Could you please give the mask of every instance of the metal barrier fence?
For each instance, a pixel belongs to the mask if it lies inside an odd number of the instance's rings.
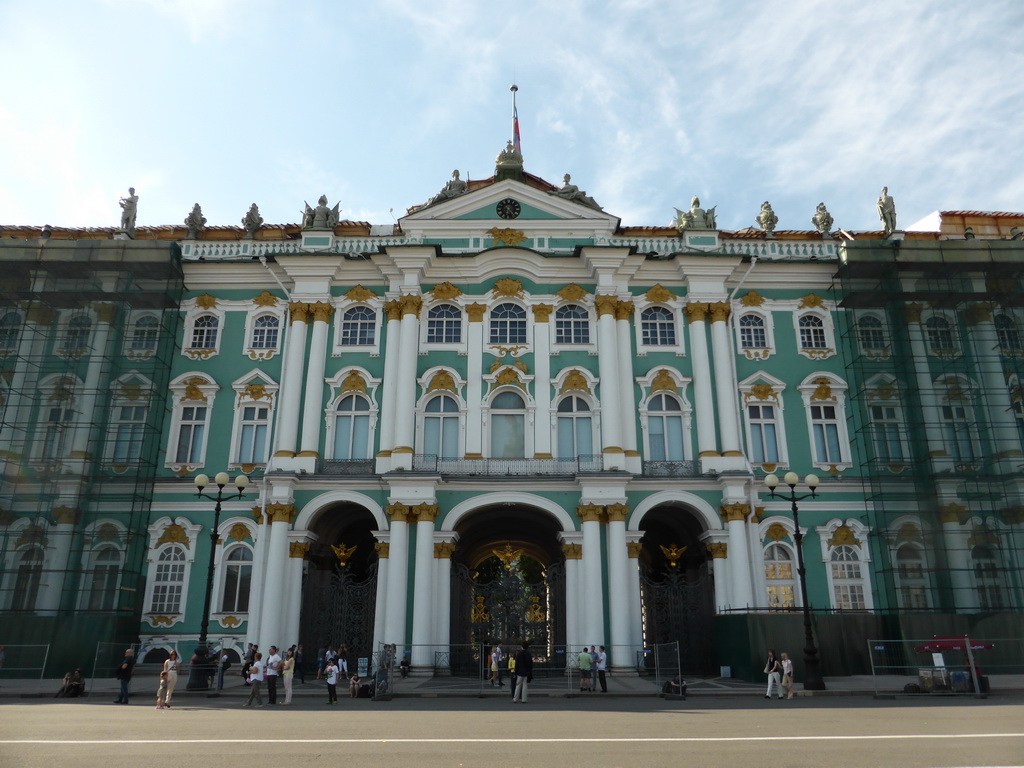
[[[50,649],[49,643],[44,645],[0,645],[0,679],[37,678],[42,680]]]
[[[637,667],[641,675],[653,676],[656,684],[660,687],[666,682],[675,679],[682,680],[680,654],[678,640],[670,643],[656,644],[637,652]]]
[[[991,677],[995,675],[1024,675],[1024,640],[1018,638],[998,639],[971,637],[936,637],[928,639],[895,639],[867,640],[876,696],[957,695],[987,696],[991,686]]]

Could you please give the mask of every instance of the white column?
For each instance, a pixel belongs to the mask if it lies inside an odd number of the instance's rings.
[[[68,563],[75,526],[79,516],[79,510],[67,507],[56,507],[52,511],[55,522],[48,535],[42,577],[45,583],[41,588],[36,604],[38,615],[54,615],[59,609]]]
[[[380,432],[377,471],[384,472],[390,469],[390,459],[394,445],[394,415],[397,399],[398,363],[400,352],[401,304],[397,301],[389,301],[384,307],[387,318],[384,353],[384,373],[381,387]],[[380,586],[378,574],[378,589]]]
[[[715,410],[718,415],[721,443],[721,452],[723,456],[742,456],[738,422],[737,403],[738,384],[735,377],[728,322],[730,306],[727,302],[709,304],[711,319],[711,331],[714,363],[717,406]]]
[[[947,563],[956,611],[977,611],[979,607],[976,588],[972,579],[972,561],[968,546],[966,534],[960,522],[959,513],[964,508],[956,504],[950,504],[940,509],[940,515]]]
[[[328,324],[334,309],[330,303],[321,302],[308,305],[314,320],[312,331],[304,393],[302,426],[299,457],[319,458],[320,437],[323,431],[324,423],[323,397],[324,379],[324,368],[327,350]]]
[[[413,605],[412,650],[411,661],[412,667],[429,668],[433,666],[434,639],[433,635],[435,583],[434,530],[439,507],[435,504],[420,504],[413,508],[412,514],[416,516],[416,548]]]
[[[604,588],[600,541],[600,519],[604,511],[600,505],[586,504],[578,507],[577,512],[582,522],[583,543],[582,548],[582,575],[583,581],[581,586],[583,641],[586,645],[604,644],[605,640],[603,602]]]
[[[94,424],[93,419],[101,416],[97,411],[97,403],[99,399],[101,375],[108,362],[108,344],[111,328],[118,308],[112,304],[93,304],[97,321],[81,396],[76,403],[77,416],[68,458],[82,460],[81,471],[86,471],[87,462],[102,457],[92,455],[88,450]],[[96,433],[104,431],[101,426]]]
[[[408,518],[411,510],[407,505],[398,503],[387,506],[386,511],[391,519],[389,556],[384,643],[396,644],[399,657],[403,653],[406,640],[407,587],[409,542]]]
[[[989,306],[976,304],[967,315],[972,342],[971,346],[983,377],[982,399],[985,404],[993,442],[997,459],[1006,462],[1005,469],[1012,472],[1021,462],[1022,451],[1016,421],[1004,372],[1004,366],[998,337]]]
[[[617,405],[619,401],[619,362],[617,352],[617,336],[615,324],[615,309],[617,301],[614,296],[602,295],[594,297],[598,315],[598,354],[600,386],[602,449],[605,469],[624,469],[624,451],[622,447],[621,428],[621,413]],[[600,641],[591,639],[590,644]]]
[[[285,340],[280,397],[280,406],[277,411],[275,457],[289,458],[295,456],[301,400],[307,328],[306,324],[310,305],[293,301],[289,306],[291,321],[289,332]]]
[[[392,468],[411,469],[414,440],[416,386],[416,378],[418,357],[419,315],[422,305],[421,297],[413,295],[404,295],[400,301],[402,306],[401,337],[398,366],[398,374],[395,415],[395,444],[392,454]]]
[[[289,534],[289,557],[287,565],[287,581],[288,585],[285,597],[285,607],[284,614],[285,618],[283,634],[280,647],[286,648],[299,643],[301,609],[302,601],[302,581],[307,556],[310,549],[310,539],[313,535],[306,531],[295,531]]]
[[[929,368],[929,359],[921,325],[921,304],[909,304],[904,309],[916,381],[923,413],[926,439],[929,453],[928,458],[941,460],[948,456],[945,447],[940,429],[941,419],[935,388]]]
[[[642,549],[640,542],[644,532],[636,531],[626,533],[628,558],[627,567],[627,574],[629,595],[630,633],[632,649],[630,663],[637,664],[637,653],[643,650],[644,644],[642,610],[642,599],[640,585],[640,573],[639,560]]]
[[[0,463],[4,460],[12,463],[11,474],[19,472],[18,464],[23,458],[29,444],[33,398],[29,393],[35,389],[39,369],[35,361],[42,359],[49,330],[55,316],[51,308],[33,304],[27,310],[18,346],[18,354],[14,362],[13,374],[8,386],[8,400],[3,409],[3,422],[0,428]]]
[[[724,542],[712,542],[706,544],[707,551],[711,554],[715,588],[715,595],[716,611],[720,613],[729,610],[731,606],[730,597],[731,593],[728,569],[728,544]]]
[[[267,563],[271,527],[262,511],[262,498],[253,509],[259,524],[254,545],[252,577],[245,642],[262,645],[260,638],[261,621],[263,613],[263,589],[266,581]],[[264,493],[269,492],[264,488]]]
[[[767,582],[765,577],[764,560],[764,546],[760,536],[758,514],[756,506],[748,520],[747,527],[748,549],[748,558],[751,565],[751,570],[753,593],[753,607],[767,607]]]
[[[734,609],[745,609],[754,605],[752,592],[746,519],[750,511],[749,504],[721,504],[720,511],[727,525],[728,537],[728,549],[729,579],[731,590],[731,604]]]
[[[295,508],[293,504],[274,503],[267,506],[267,514],[270,519],[270,537],[267,555],[267,565],[263,593],[263,606],[260,627],[260,645],[266,647],[273,645],[280,647],[284,641],[282,634],[286,627],[284,613],[288,574],[288,537],[291,521],[295,513]]]
[[[378,558],[378,567],[375,603],[374,623],[372,651],[376,651],[385,641],[386,633],[386,614],[389,566],[390,535],[388,531],[374,531],[374,535],[377,540],[375,547]]]
[[[562,548],[565,560],[566,584],[566,643],[569,648],[575,647],[582,644],[582,603],[580,586],[582,547],[580,543],[581,535],[576,533],[562,535]]]
[[[454,551],[457,535],[452,532],[434,533],[435,584],[434,585],[435,603],[433,636],[436,651],[450,652],[451,587],[451,558]]]
[[[628,555],[626,537],[626,519],[629,513],[629,507],[624,504],[606,505],[606,513],[608,521],[607,534],[607,546],[610,638],[609,651],[609,664],[618,667],[626,667],[634,662],[629,657],[631,642],[628,571]]]
[[[483,376],[483,318],[487,307],[482,304],[472,304],[466,307],[469,320],[467,328],[467,375],[466,398],[467,413],[466,420],[465,456],[468,460],[483,458],[482,447],[482,396]]]
[[[536,423],[535,436],[535,458],[544,459],[552,457],[551,432],[551,397],[550,330],[549,318],[552,307],[548,305],[536,305],[532,307],[534,315],[534,363],[536,371],[535,384]]]
[[[696,419],[698,452],[699,457],[718,456],[713,407],[712,386],[705,328],[705,318],[708,311],[708,304],[697,303],[687,305],[685,310],[688,320],[692,361],[694,393],[694,407]]]
[[[622,445],[625,452],[627,471],[639,472],[641,468],[641,459],[638,447],[638,428],[633,365],[632,338],[630,319],[634,312],[634,304],[631,300],[617,302],[615,311],[616,323],[619,383],[619,392]]]

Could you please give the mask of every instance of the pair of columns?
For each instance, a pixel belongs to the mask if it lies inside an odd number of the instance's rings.
[[[729,457],[742,457],[737,398],[736,377],[728,324],[731,309],[728,302],[706,303],[695,302],[686,305],[692,362],[698,451],[699,458],[722,456]],[[707,327],[710,318],[712,353],[714,363],[715,379],[712,387],[712,365],[708,355]],[[715,421],[717,412],[720,442],[716,440]]]
[[[632,378],[632,351],[630,321],[635,309],[632,301],[623,301],[612,295],[597,295],[594,300],[598,316],[598,357],[602,408],[601,435],[605,469],[640,471],[640,455],[638,448],[634,382]]]
[[[381,472],[391,469],[411,469],[414,450],[417,359],[419,352],[420,316],[423,304],[422,296],[414,294],[406,294],[397,299],[386,303],[384,307],[387,320],[383,386],[381,409],[380,446],[378,467]]]

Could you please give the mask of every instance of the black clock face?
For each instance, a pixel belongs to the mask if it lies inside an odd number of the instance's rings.
[[[515,200],[511,198],[507,198],[500,201],[496,204],[496,212],[501,218],[508,219],[515,219],[521,214],[521,205]]]

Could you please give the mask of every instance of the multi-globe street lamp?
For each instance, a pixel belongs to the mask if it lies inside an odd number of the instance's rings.
[[[210,478],[204,474],[197,475],[194,479],[198,497],[215,501],[213,524],[211,530],[211,541],[204,604],[199,636],[194,661],[190,668],[189,680],[187,686],[187,690],[205,690],[209,688],[210,672],[214,667],[211,663],[207,640],[208,628],[210,616],[215,567],[216,549],[219,537],[218,533],[222,502],[242,498],[250,480],[243,474],[237,476],[234,481],[237,492],[225,494],[224,490],[231,480],[227,472],[220,472],[214,477],[214,482],[217,486],[216,496],[204,493],[210,482]]]
[[[803,480],[810,492],[798,496],[795,489],[801,480],[796,472],[787,472],[782,481],[790,488],[788,493],[775,493],[780,479],[774,474],[766,475],[765,484],[773,498],[779,498],[790,501],[795,531],[794,538],[797,556],[798,574],[801,592],[805,636],[804,659],[804,689],[809,690],[825,690],[826,686],[821,674],[820,659],[814,643],[811,614],[806,585],[806,573],[802,549],[803,536],[799,522],[797,501],[816,497],[816,490],[819,484],[819,478],[813,474],[808,474]]]

